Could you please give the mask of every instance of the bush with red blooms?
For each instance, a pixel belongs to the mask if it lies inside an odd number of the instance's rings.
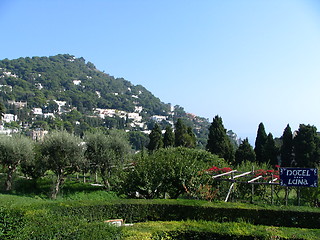
[[[279,170],[273,170],[275,169],[269,170],[259,169],[255,171],[254,172],[254,177],[262,176],[264,180],[268,180],[279,179]]]
[[[254,177],[263,176],[263,179],[266,180],[272,180],[276,178],[279,179],[279,170],[270,169],[272,170],[269,170],[259,169],[254,171]],[[205,171],[216,174],[224,173],[232,171],[233,170],[229,167],[220,168],[215,166],[213,166]],[[278,165],[274,166],[278,169],[279,169],[280,166]]]
[[[215,166],[212,167],[206,170],[207,171],[215,173],[219,174],[217,173],[225,173],[233,170],[229,167],[219,168]]]

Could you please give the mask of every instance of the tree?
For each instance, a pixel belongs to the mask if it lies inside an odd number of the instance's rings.
[[[12,185],[13,175],[17,168],[21,163],[25,161],[32,160],[34,156],[33,148],[33,144],[32,140],[28,138],[21,135],[13,135],[12,137],[6,136],[0,136],[0,163],[7,168],[7,177],[5,183],[5,190],[8,191],[12,190]]]
[[[189,127],[183,122],[181,118],[179,118],[176,123],[175,126],[175,132],[174,136],[175,142],[175,147],[179,147],[180,146],[184,147],[193,148],[196,146],[196,138],[191,127]]]
[[[195,148],[196,146],[196,142],[197,142],[195,134],[193,132],[192,128],[190,127],[187,128],[187,133],[185,135],[185,145],[183,146],[190,148]]]
[[[173,130],[171,126],[167,126],[165,130],[163,141],[164,145],[165,148],[169,147],[173,147],[175,142],[174,139],[174,135]]]
[[[41,152],[40,147],[41,146],[39,142],[35,142],[34,144],[33,153],[34,151],[34,156],[33,158],[29,158],[24,161],[22,161],[20,166],[21,168],[22,173],[32,178],[33,180],[36,180],[44,175],[47,168],[46,164],[43,164]],[[35,181],[33,182],[36,183]]]
[[[282,143],[280,152],[281,160],[281,166],[284,167],[290,167],[293,159],[292,157],[293,151],[293,137],[291,129],[289,125],[289,123],[284,130],[282,137]]]
[[[185,124],[183,122],[181,118],[179,118],[176,123],[175,126],[175,132],[174,136],[175,140],[175,147],[182,146],[186,145],[185,144],[184,137],[187,132],[187,128]]]
[[[118,170],[122,170],[123,166],[126,162],[127,157],[131,152],[131,148],[129,142],[125,136],[125,132],[115,130],[109,132],[109,135],[105,135],[105,134],[101,132],[91,133],[87,133],[85,136],[86,143],[87,149],[86,147],[85,155],[88,160],[90,167],[94,172],[99,171],[105,186],[109,190],[111,189],[111,185],[110,180],[115,174]]]
[[[300,124],[296,135],[294,139],[293,140],[295,159],[296,165],[299,167],[315,167],[320,164],[320,140],[318,135],[317,134],[317,130],[315,126]]]
[[[5,112],[5,108],[3,104],[0,102],[0,121],[1,121],[3,117]]]
[[[226,133],[226,130],[223,125],[222,118],[217,115],[216,115],[211,124],[209,128],[208,140],[206,148],[208,151],[219,156],[220,157],[224,158],[226,161],[233,162],[234,158],[233,148],[229,138],[228,137]]]
[[[154,127],[149,135],[150,143],[149,141],[148,147],[147,145],[148,150],[153,151],[163,147],[163,142],[161,130],[158,124],[156,123],[154,126]]]
[[[175,147],[173,148],[162,148],[152,154],[144,154],[142,153],[135,155],[135,166],[134,171],[130,171],[123,185],[126,194],[135,193],[137,192],[145,198],[163,198],[167,197],[172,198],[176,198],[185,192],[190,194],[189,190],[194,189],[199,190],[199,188],[203,183],[208,181],[212,177],[208,174],[202,174],[207,179],[204,182],[199,173],[212,166],[212,165],[222,167],[226,165],[225,161],[217,156],[203,150],[193,149],[182,147]]]
[[[278,150],[276,146],[275,147],[275,142],[272,134],[270,132],[267,137],[266,144],[265,142],[264,148],[264,152],[265,156],[264,156],[266,163],[268,163],[273,166],[280,164],[278,162],[277,155],[278,157]]]
[[[236,151],[235,156],[235,163],[236,165],[240,165],[242,163],[246,161],[255,162],[256,156],[255,158],[255,153],[252,146],[250,144],[247,137],[241,143]]]
[[[142,132],[138,131],[129,131],[128,133],[129,137],[129,141],[132,146],[135,150],[141,150],[147,146],[150,140],[148,135]]]
[[[48,169],[54,172],[56,176],[56,181],[51,195],[52,199],[56,199],[56,198],[61,186],[64,182],[66,176],[79,170],[79,167],[84,160],[84,148],[81,143],[81,139],[65,131],[54,131],[46,136],[44,140],[41,144],[41,153],[43,157],[44,161]]]
[[[255,142],[255,146],[254,150],[256,155],[256,160],[259,164],[267,162],[265,160],[265,156],[264,152],[265,144],[267,140],[267,134],[266,134],[264,126],[262,122],[261,122],[258,127],[257,136]]]

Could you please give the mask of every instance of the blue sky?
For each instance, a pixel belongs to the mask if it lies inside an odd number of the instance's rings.
[[[212,120],[216,114],[222,117],[225,128],[233,130],[241,138],[249,137],[250,142],[254,143],[259,122],[263,122],[267,132],[271,132],[275,137],[280,137],[288,122],[293,130],[297,130],[300,123],[315,125],[320,131],[320,4],[315,0],[231,0],[225,1],[209,0],[83,0],[0,0],[1,35],[0,40],[0,59],[39,56],[50,56],[62,53],[68,53],[85,59],[94,63],[98,69],[116,77],[123,77],[136,85],[141,84],[164,102],[182,106],[186,111]]]

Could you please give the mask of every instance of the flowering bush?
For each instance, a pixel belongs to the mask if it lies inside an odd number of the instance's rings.
[[[210,168],[205,171],[216,173],[225,173],[233,170],[229,167],[220,168],[215,166],[214,166]]]
[[[279,170],[272,170],[274,169],[270,170],[259,169],[255,171],[254,174],[255,177],[262,176],[263,176],[264,181],[265,180],[272,180],[276,178],[279,179]]]

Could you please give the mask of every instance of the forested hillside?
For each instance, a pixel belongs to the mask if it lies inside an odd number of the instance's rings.
[[[204,146],[206,141],[209,123],[207,119],[185,113],[183,107],[177,105],[173,107],[169,104],[164,103],[141,85],[134,85],[130,82],[122,78],[116,78],[98,70],[93,63],[84,61],[85,59],[66,54],[60,54],[55,56],[45,57],[28,57],[11,60],[5,59],[0,61],[0,101],[5,105],[5,113],[14,115],[14,121],[6,121],[6,126],[12,127],[24,126],[24,128],[41,128],[46,129],[63,128],[81,133],[91,127],[102,127],[144,131],[151,130],[157,121],[163,131],[167,125],[173,125],[178,118],[182,118],[187,125],[191,127],[198,138],[199,145]]]
[[[3,59],[0,63],[0,70],[1,77],[0,84],[3,86],[11,86],[13,91],[1,91],[1,98],[6,102],[7,100],[28,101],[28,106],[30,109],[34,107],[43,107],[47,100],[53,100],[66,101],[72,107],[76,107],[81,111],[91,112],[95,108],[113,108],[130,112],[134,112],[134,105],[142,105],[145,111],[150,115],[156,114],[163,115],[169,111],[169,105],[163,103],[150,92],[140,85],[135,86],[128,81],[122,78],[116,78],[100,71],[90,62],[86,63],[84,59],[65,54],[48,57],[43,57],[21,58],[13,60]]]

